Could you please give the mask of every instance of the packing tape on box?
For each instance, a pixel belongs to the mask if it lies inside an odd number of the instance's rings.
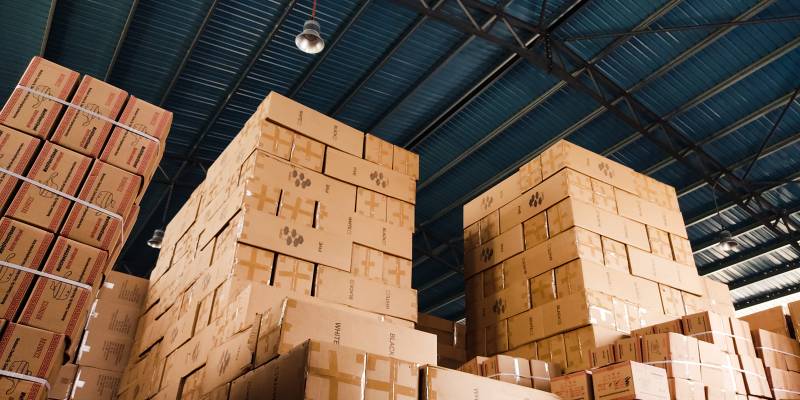
[[[45,387],[46,391],[50,392],[50,384],[46,379],[34,376],[19,373],[11,371],[5,370],[0,369],[0,376],[10,377],[9,378],[21,380],[28,381],[39,384]]]
[[[25,91],[34,95],[39,96],[77,110],[90,115],[105,122],[107,122],[149,140],[157,143],[160,148],[161,145],[160,140],[157,138],[142,131],[121,123],[112,119],[80,106],[53,96],[22,85],[17,85],[15,89],[19,89]]]
[[[695,337],[707,334],[713,334],[711,335],[717,334],[722,336],[731,337],[731,338],[744,340],[752,343],[752,339],[743,336],[731,334],[726,332],[718,331],[710,330],[712,331],[707,331],[691,334],[686,334],[685,336],[691,337]]]
[[[778,353],[781,354],[797,358],[800,358],[800,356],[799,356],[795,354],[786,352],[776,349],[768,347],[755,347],[756,350],[760,349]]]
[[[4,266],[10,268],[22,271],[28,273],[41,276],[45,278],[57,281],[82,288],[90,291],[93,289],[90,285],[80,282],[71,280],[66,278],[41,271],[29,268],[23,266],[8,262],[4,261],[0,261],[0,266]]]

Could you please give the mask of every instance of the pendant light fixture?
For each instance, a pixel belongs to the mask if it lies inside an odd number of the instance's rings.
[[[325,44],[320,32],[320,24],[315,18],[317,1],[313,0],[311,18],[304,23],[302,32],[296,36],[295,41],[296,46],[302,51],[309,54],[316,54],[323,50]]]
[[[152,237],[147,241],[147,245],[152,248],[156,249],[160,249],[163,241],[165,231],[164,227],[166,224],[167,213],[169,209],[173,193],[174,185],[170,185],[165,206],[163,211],[161,223],[161,227],[154,230]]]
[[[720,210],[717,203],[716,190],[716,182],[712,188],[712,194],[719,224],[720,226],[719,240],[718,245],[719,249],[725,252],[733,252],[738,251],[740,244],[732,235],[730,231],[727,228],[722,218]]]

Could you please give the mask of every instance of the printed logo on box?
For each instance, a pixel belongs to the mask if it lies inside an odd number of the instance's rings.
[[[530,208],[531,207],[537,207],[543,203],[544,199],[544,195],[541,193],[537,191],[532,195],[531,196],[528,202]]]
[[[310,178],[307,178],[303,172],[299,172],[296,170],[291,171],[291,178],[294,179],[294,185],[297,187],[301,187],[304,189],[310,186],[311,182]]]
[[[606,176],[610,178],[614,178],[614,173],[611,167],[608,163],[604,162],[600,162],[598,165],[598,169]]]
[[[281,230],[279,234],[279,238],[286,240],[286,244],[290,246],[296,247],[303,243],[304,239],[302,235],[297,232],[296,229],[290,228],[288,226],[284,226]]]
[[[489,247],[490,248],[485,248],[481,250],[481,259],[483,262],[487,262],[492,259],[493,255],[493,248]]]
[[[376,171],[372,171],[369,176],[372,181],[374,181],[377,186],[385,188],[387,186],[388,182],[384,177],[383,173],[381,172]]]
[[[492,307],[493,312],[498,315],[504,313],[506,309],[506,305],[503,299],[499,297],[495,302]]]
[[[491,196],[487,197],[484,197],[481,201],[481,206],[483,210],[487,210],[487,209],[491,208],[493,201],[493,197]]]

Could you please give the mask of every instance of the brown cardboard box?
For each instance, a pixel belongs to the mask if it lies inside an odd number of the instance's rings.
[[[30,179],[43,184],[70,195],[76,194],[92,160],[80,154],[46,141],[26,176]],[[6,212],[6,216],[52,231],[57,230],[64,218],[70,205],[70,200],[24,181],[20,187]]]
[[[411,289],[411,284],[412,264],[411,260],[406,259],[387,254],[383,254],[383,283],[400,288]]]
[[[483,299],[483,310],[481,316],[481,325],[485,326],[521,313],[531,308],[530,290],[528,281],[523,281],[510,284],[503,289]]]
[[[703,382],[696,382],[684,379],[676,378],[668,378],[669,389],[670,393],[670,398],[676,400],[706,400],[705,390]]]
[[[551,390],[551,381],[555,376],[555,371],[553,371],[548,362],[534,359],[530,359],[531,377],[533,388],[550,392]]]
[[[302,135],[295,134],[291,153],[289,159],[291,162],[308,168],[318,172],[322,172],[325,152],[325,145],[317,141]]]
[[[685,308],[682,295],[680,290],[662,284],[658,284],[659,288],[662,305],[662,310],[665,315],[680,317],[685,315]]]
[[[0,125],[0,167],[21,175],[23,175],[36,154],[40,140],[16,130],[5,126]],[[0,172],[0,209],[3,209],[8,201],[10,199],[18,181],[17,179]]]
[[[298,196],[295,191],[283,190],[281,194],[281,199],[278,206],[278,216],[282,217],[294,224],[299,224],[310,227],[314,227],[316,203],[313,199],[306,198],[302,196]]]
[[[376,219],[382,221],[387,221],[387,196],[370,190],[359,187],[357,188],[356,207],[356,212],[360,215]]]
[[[694,314],[711,309],[710,301],[707,298],[694,295],[690,293],[685,292],[681,292],[681,295],[686,315]]]
[[[765,373],[764,367],[760,359],[743,355],[739,355],[745,381],[746,390],[748,395],[769,398],[771,395]]]
[[[664,399],[670,399],[667,378],[664,369],[629,361],[594,370],[592,375],[593,387],[595,398],[604,400],[619,399],[639,399],[643,400]]]
[[[555,235],[573,226],[577,226],[610,238],[644,250],[649,251],[650,247],[648,240],[647,231],[644,225],[598,208],[590,203],[571,198],[567,198],[547,210],[548,228],[551,235]]]
[[[325,168],[325,174],[349,183],[362,187],[414,204],[416,191],[416,182],[407,176],[397,172],[329,147],[326,151]]]
[[[414,179],[415,181],[419,179],[419,155],[406,150],[403,147],[393,146],[393,169]]]
[[[464,248],[465,252],[470,250],[480,245],[479,230],[479,222],[476,222],[464,228]]]
[[[500,234],[499,219],[499,211],[495,211],[483,218],[479,222],[479,235],[481,243],[486,243]]]
[[[529,267],[527,277],[531,278],[544,272],[578,258],[599,263],[603,262],[602,244],[599,235],[581,228],[575,227],[552,237],[547,241],[525,251],[524,256],[525,264]]]
[[[11,371],[46,379],[50,382],[56,382],[61,366],[64,362],[65,339],[64,335],[14,323],[8,323],[3,332],[0,342],[0,359],[2,363],[0,367],[4,370]]]
[[[704,293],[701,280],[697,275],[696,269],[652,254],[630,246],[628,250],[630,262],[631,273],[635,275],[685,291],[697,295],[703,295]]]
[[[553,301],[557,298],[557,278],[554,270],[551,270],[535,277],[529,280],[531,289],[531,299],[533,307],[537,307]]]
[[[606,329],[598,326],[591,325],[582,328],[564,333],[564,339],[566,354],[566,372],[569,373],[592,368],[592,363],[591,350],[603,346],[612,345],[615,341],[624,337],[622,333],[615,330]],[[606,354],[613,358],[613,351],[610,350]]]
[[[788,337],[780,335],[770,331],[760,329],[752,331],[753,335],[754,343],[757,354],[763,361],[765,367],[771,367],[800,372],[800,343]]]
[[[543,400],[557,400],[557,396],[546,392],[518,385],[509,384],[495,380],[473,375],[467,373],[429,365],[422,368],[422,374],[419,393],[421,400],[446,399],[473,399],[477,400],[500,399]]]
[[[589,325],[594,325],[616,330],[618,326],[614,313],[613,297],[602,293],[594,292],[584,292],[575,294],[559,299],[552,303],[542,306],[542,321],[549,321],[543,324],[545,336],[567,331]],[[619,322],[623,325],[627,320]]]
[[[717,345],[700,340],[698,343],[700,356],[702,381],[705,385],[714,387],[729,393],[737,393],[746,394],[744,383],[739,367],[738,358],[735,365],[732,363],[730,355],[720,351]]]
[[[238,333],[209,350],[206,363],[210,366],[215,366],[213,373],[208,375],[201,385],[202,391],[209,391],[214,388],[227,382],[230,382],[255,366],[253,363],[256,346],[256,330],[252,327],[244,331]],[[188,366],[186,369],[191,370]]]
[[[731,330],[730,319],[708,311],[685,316],[682,318],[683,330],[687,336],[691,336],[703,341],[716,344],[721,351],[731,354],[736,354],[736,350]]]
[[[561,375],[565,369],[567,364],[566,353],[566,349],[563,335],[559,334],[542,340],[537,341],[537,354],[540,360],[547,362],[551,365],[553,372],[557,375]]]
[[[617,362],[630,361],[643,362],[642,349],[642,345],[641,338],[637,337],[632,337],[630,338],[625,338],[617,340],[614,344],[614,357]]]
[[[364,144],[364,133],[357,130],[279,94],[275,92],[270,92],[257,109],[252,118],[272,121],[328,145],[358,157],[362,157]]]
[[[373,249],[354,243],[352,250],[352,259],[349,270],[353,275],[375,280],[382,280],[384,265],[383,267],[384,255],[381,251]]]
[[[355,308],[408,320],[415,321],[417,317],[417,292],[413,289],[405,289],[387,285],[362,277],[354,276],[347,272],[319,265],[315,279],[315,296],[325,300],[347,305]]]
[[[105,275],[105,279],[97,295],[97,299],[108,299],[117,302],[126,303],[140,307],[144,302],[144,298],[147,292],[149,282],[145,279],[115,271],[110,271]]]
[[[615,344],[601,346],[589,349],[589,355],[590,365],[592,369],[599,368],[613,364],[616,362],[614,348],[615,350]]]
[[[518,182],[520,189],[520,193],[524,192],[541,183],[542,179],[541,161],[538,156],[520,167],[518,174]]]
[[[549,238],[546,212],[544,211],[527,220],[523,224],[525,244],[525,249],[530,248],[544,242]]]
[[[686,379],[696,381],[701,381],[701,375],[698,343],[697,339],[673,333],[665,333],[661,334],[656,334],[646,335],[642,337],[642,347],[643,359],[645,363],[651,363],[657,367],[665,369],[668,377]]]
[[[592,202],[593,194],[589,177],[569,169],[566,169],[546,179],[534,188],[519,196],[500,208],[500,224],[501,232],[521,223],[542,212],[564,199],[570,197],[590,203]]]
[[[787,304],[787,308],[789,312],[789,314],[791,325],[791,329],[797,336],[800,331],[800,301],[796,301]]]
[[[603,252],[604,262],[607,267],[626,273],[629,273],[629,267],[627,249],[623,243],[604,237],[601,238]]]
[[[250,150],[257,149],[279,157],[285,160],[289,160],[295,136],[294,131],[265,120],[261,120],[254,116],[247,120],[243,128],[233,141],[240,138],[248,143],[240,145],[243,149],[246,148]],[[246,154],[241,155],[246,157]]]
[[[532,387],[530,364],[530,360],[503,355],[495,355],[487,359],[483,364],[483,376],[504,382],[528,387]]]
[[[422,363],[436,363],[436,336],[397,325],[378,321],[372,317],[332,305],[295,299],[287,299],[275,308],[265,308],[263,302],[259,303],[262,310],[269,310],[262,318],[256,358],[258,365],[286,351],[307,339],[322,340],[346,346],[353,345],[372,353]]]
[[[63,106],[56,102],[22,89],[15,89],[0,112],[0,123],[40,138],[48,137]],[[33,57],[18,84],[66,101],[69,97],[79,77],[78,73],[39,57]]]
[[[672,260],[674,259],[671,247],[670,236],[667,232],[663,231],[651,226],[647,226],[647,233],[649,240],[651,252],[656,255]]]
[[[737,354],[747,355],[753,357],[757,356],[755,350],[749,324],[745,321],[734,318],[729,318],[734,345]]]
[[[367,353],[366,357],[365,392],[364,399],[396,399],[413,400],[417,399],[419,382],[419,367],[417,364]]]
[[[545,338],[542,315],[543,307],[535,307],[525,312],[511,317],[507,320],[508,326],[508,331],[509,347],[515,348],[531,342],[539,338]]]
[[[544,179],[565,167],[576,170],[591,177],[610,184],[616,187],[632,192],[636,191],[636,172],[629,168],[569,142],[565,140],[561,140],[544,151],[541,156],[542,170]]]
[[[110,400],[115,398],[121,381],[121,372],[108,371],[91,367],[81,366],[78,370],[74,386],[71,395],[70,399],[77,399]]]
[[[415,223],[414,206],[411,204],[391,197],[387,197],[387,219],[389,224],[401,228],[414,231],[415,227]]]
[[[107,371],[123,372],[134,346],[133,337],[129,337],[121,336],[112,332],[110,334],[108,329],[92,329],[84,332],[84,335],[77,352],[76,361],[79,365],[97,368]],[[134,324],[133,329],[137,326]]]
[[[130,96],[119,118],[120,123],[134,128],[161,140],[162,142],[161,147],[164,148],[164,142],[169,132],[173,117],[172,112],[168,111],[144,101],[134,96]],[[114,128],[116,130],[121,128]]]
[[[617,190],[615,192],[620,215],[678,236],[683,238],[687,237],[686,227],[681,213],[677,210],[672,210],[664,208],[623,190]]]
[[[160,143],[117,126],[112,132],[108,141],[99,158],[100,160],[134,174],[144,177],[145,182],[149,182],[150,178],[153,174],[158,164],[164,149],[165,143]],[[120,124],[128,111],[126,106],[126,110],[121,118]],[[138,129],[136,124],[130,123],[131,127]],[[168,131],[169,126],[165,127]],[[145,129],[144,133],[148,133]]]
[[[772,389],[775,400],[792,399],[797,399],[800,391],[800,375],[796,372],[782,370],[774,368],[766,368],[766,373],[769,384]]]
[[[42,270],[48,273],[84,283],[88,284],[95,287],[99,284],[107,264],[107,252],[69,239],[60,235],[56,240],[52,249]]]
[[[50,331],[64,334],[73,342],[77,341],[83,329],[91,302],[91,290],[47,278],[41,277],[36,281],[19,318],[19,322],[26,325]]]
[[[501,263],[484,271],[478,275],[482,276],[483,288],[483,292],[484,296],[489,296],[503,289],[504,285],[504,263]]]
[[[733,306],[732,299],[727,284],[719,282],[707,277],[701,277],[700,280],[704,289],[704,294],[709,300],[711,306],[710,310],[718,314],[731,317],[735,316],[735,310]]]
[[[602,265],[589,261],[577,259],[555,269],[555,278],[558,298],[562,298],[570,295],[588,291],[593,291],[608,294],[629,302],[639,302],[636,290],[634,279],[629,275],[612,269],[606,268]]]
[[[602,181],[592,178],[591,179],[591,184],[593,192],[593,204],[599,208],[617,214],[617,207],[614,193],[614,189],[612,185]]]
[[[394,152],[393,151],[394,146],[390,143],[372,134],[368,133],[365,136],[364,155],[364,159],[388,168],[392,168]]]
[[[478,356],[473,358],[461,365],[458,369],[460,371],[475,375],[483,376],[483,365],[489,357]]]
[[[690,242],[686,239],[674,234],[669,234],[672,253],[675,261],[681,264],[692,266],[695,266],[695,263],[693,253]]]
[[[551,392],[564,400],[590,400],[594,399],[592,380],[592,374],[588,371],[580,371],[571,374],[555,377],[551,381]]]
[[[486,243],[472,250],[465,255],[464,266],[466,277],[470,277],[523,251],[524,247],[523,228],[521,224],[515,228],[507,231]]]
[[[475,198],[464,205],[463,212],[463,226],[466,227],[478,222],[482,218],[504,206],[513,200],[517,199],[521,194],[519,183],[519,174],[513,174],[496,185],[479,195]],[[517,222],[520,223],[525,220],[522,219]]]
[[[788,328],[783,306],[777,306],[762,311],[741,317],[740,319],[749,323],[751,330],[754,331],[761,329],[776,333],[783,336],[789,337],[791,336]]]
[[[273,283],[275,287],[283,288],[291,291],[311,296],[311,292],[314,280],[314,264],[288,256],[278,254],[275,266],[275,271]]]
[[[52,233],[3,217],[0,221],[0,258],[7,262],[34,269],[38,269],[53,237]],[[9,320],[13,319],[22,304],[28,289],[33,281],[34,275],[5,266],[0,268],[2,287],[2,292],[7,294],[0,304],[3,319]]]
[[[380,250],[384,252],[407,259],[412,259],[412,231],[379,221],[353,214],[347,218],[344,224],[348,230],[343,233],[348,235],[352,235],[352,240],[357,243]]]
[[[60,368],[58,377],[56,381],[52,383],[49,391],[47,397],[53,399],[67,399],[70,395],[72,389],[72,385],[75,379],[78,370],[78,366],[74,364],[65,364]]]
[[[100,161],[95,161],[78,196],[82,199],[119,215],[125,215],[129,209],[141,186],[142,178]],[[108,214],[96,211],[77,203],[72,208],[61,231],[62,235],[104,250],[110,249],[121,239],[122,231],[121,222]]]
[[[507,320],[502,320],[489,324],[485,329],[485,354],[492,355],[504,352],[509,349],[508,332],[508,327]]]
[[[62,118],[50,140],[65,147],[91,157],[96,157],[102,148],[113,125],[96,117],[71,107],[67,107]],[[87,75],[83,78],[70,102],[115,121],[127,98],[127,92],[102,81]]]
[[[47,398],[47,390],[45,386],[41,384],[28,381],[5,377],[4,380],[3,395],[10,399],[27,400],[43,400]]]

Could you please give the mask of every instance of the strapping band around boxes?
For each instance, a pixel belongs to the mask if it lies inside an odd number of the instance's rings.
[[[690,337],[695,337],[708,334],[726,336],[726,337],[730,337],[734,339],[740,339],[752,343],[752,339],[743,336],[731,334],[726,332],[719,331],[715,331],[711,330],[713,331],[707,331],[691,334],[684,335]]]
[[[161,144],[159,139],[142,131],[127,125],[119,123],[119,122],[73,103],[61,99],[22,85],[17,85],[16,88],[58,103],[77,110],[83,113],[88,114],[95,118],[99,119],[149,140],[157,143],[160,148]]]
[[[49,382],[45,379],[38,377],[19,373],[11,371],[5,370],[0,369],[0,376],[10,377],[9,378],[21,380],[28,381],[39,384],[45,387],[46,391],[49,392],[50,390],[50,386]]]
[[[107,215],[114,219],[120,220],[120,235],[119,240],[123,242],[125,229],[123,217],[118,214],[76,197],[68,194],[64,192],[41,183],[1,167],[0,168],[0,173],[6,174],[30,184],[39,188],[50,192],[84,206],[88,208]]]
[[[498,373],[494,374],[485,376],[487,378],[493,378],[497,377],[506,376],[514,377],[522,379],[529,379],[540,380],[551,381],[550,377],[538,376],[532,376],[522,375],[511,373]]]
[[[755,349],[759,349],[778,353],[796,358],[800,358],[800,356],[799,356],[795,354],[786,352],[776,349],[768,347],[755,347]]]
[[[40,276],[49,279],[57,281],[82,288],[88,290],[92,290],[92,287],[90,285],[80,282],[71,280],[66,278],[41,271],[29,268],[16,264],[3,261],[0,261],[0,266],[2,266],[18,270],[24,272]]]
[[[649,365],[678,364],[693,366],[697,366],[715,369],[732,372],[739,372],[743,374],[753,376],[762,379],[767,379],[765,375],[759,375],[759,374],[730,366],[726,366],[711,364],[696,362],[692,361],[674,360],[665,360],[659,361],[644,362],[644,364]]]

